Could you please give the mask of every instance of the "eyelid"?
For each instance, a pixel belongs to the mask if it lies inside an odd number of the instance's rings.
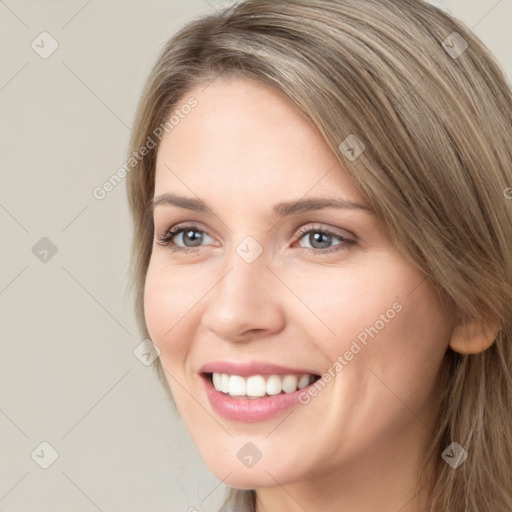
[[[188,228],[195,229],[199,231],[203,232],[213,238],[218,238],[218,237],[214,230],[212,230],[201,223],[196,221],[184,221],[171,224],[165,224],[170,227],[165,227],[162,231],[162,235],[165,236],[172,231],[175,232],[180,230],[184,230]],[[157,230],[155,225],[155,235]]]
[[[351,240],[355,242],[357,238],[353,233],[345,229],[337,228],[328,226],[328,227],[324,224],[317,222],[312,222],[306,224],[302,227],[296,230],[296,235],[299,239],[305,233],[312,231],[326,232],[327,233],[338,236],[346,240]]]

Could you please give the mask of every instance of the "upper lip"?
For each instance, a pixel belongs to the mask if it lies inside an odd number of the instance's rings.
[[[293,368],[260,361],[253,361],[237,362],[224,360],[226,361],[214,361],[207,363],[200,368],[200,373],[223,373],[231,375],[247,376],[256,375],[270,375],[274,374],[281,375],[301,375],[306,374],[319,375],[316,372],[306,369]]]

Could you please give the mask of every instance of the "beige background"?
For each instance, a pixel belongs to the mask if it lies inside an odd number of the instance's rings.
[[[130,127],[141,88],[159,49],[174,31],[190,19],[227,3],[210,0],[122,1],[0,1],[0,156],[1,160],[0,217],[0,320],[1,346],[0,369],[0,512],[185,511],[214,511],[223,499],[224,486],[209,474],[156,379],[152,366],[145,367],[132,353],[141,341],[135,327],[130,299],[125,293],[131,231],[123,182],[101,201],[93,198],[92,189],[101,185],[124,163]],[[443,5],[473,28],[499,59],[508,75],[512,78],[512,0],[444,0]],[[44,30],[59,44],[55,52],[44,60],[30,46]],[[51,462],[51,448],[39,444],[46,440],[59,456],[46,470],[39,465]],[[42,52],[52,48],[48,35],[46,40]]]

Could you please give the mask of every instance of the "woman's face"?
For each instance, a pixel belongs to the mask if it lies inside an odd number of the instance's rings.
[[[452,328],[446,313],[422,275],[395,248],[358,189],[314,127],[283,92],[259,82],[221,78],[204,88],[194,89],[182,102],[193,96],[198,104],[164,136],[157,155],[155,197],[160,199],[154,209],[155,239],[145,286],[145,313],[150,336],[161,352],[160,356],[176,405],[207,466],[217,478],[234,487],[255,488],[323,479],[340,471],[353,483],[393,460],[402,469],[422,465],[419,450],[432,423],[440,389],[440,371]],[[181,229],[165,246],[157,243],[175,226]],[[215,390],[209,380],[214,371],[221,387],[237,396]],[[327,377],[308,386],[308,374]],[[315,201],[334,201],[324,208]],[[260,398],[239,397],[247,392]],[[185,198],[173,202],[171,195]]]

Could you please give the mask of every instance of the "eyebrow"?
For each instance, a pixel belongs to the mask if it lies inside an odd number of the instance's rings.
[[[308,199],[277,203],[273,208],[273,215],[279,217],[283,217],[304,212],[328,208],[360,210],[370,214],[374,211],[367,206],[347,200],[334,198],[310,198]],[[154,197],[150,206],[151,212],[157,207],[163,205],[173,205],[185,209],[206,214],[214,215],[214,211],[205,204],[201,199],[190,198],[167,193]]]

